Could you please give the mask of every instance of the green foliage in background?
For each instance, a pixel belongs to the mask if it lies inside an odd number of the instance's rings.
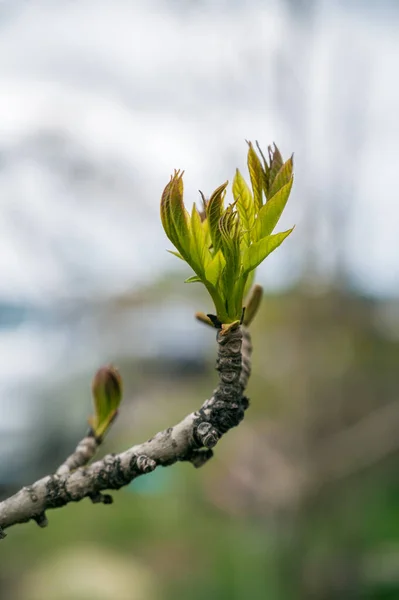
[[[161,201],[161,219],[166,234],[177,250],[171,252],[188,263],[196,274],[185,282],[200,282],[205,285],[214,303],[218,320],[223,324],[235,323],[242,318],[243,300],[252,282],[255,268],[288,237],[294,228],[278,233],[273,233],[287,202],[293,183],[293,157],[284,162],[276,146],[268,148],[268,159],[263,155],[258,145],[259,156],[249,141],[247,162],[250,178],[251,188],[237,168],[231,191],[235,200],[226,207],[224,203],[228,181],[216,189],[207,201],[203,196],[203,210],[199,211],[194,202],[191,214],[185,208],[183,200],[183,173],[176,171],[165,188]]]

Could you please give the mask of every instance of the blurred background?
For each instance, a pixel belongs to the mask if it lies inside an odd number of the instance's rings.
[[[174,167],[184,169],[187,205],[233,177],[236,166],[246,173],[246,140],[258,140],[264,149],[275,140],[286,159],[294,151],[296,180],[280,229],[297,224],[294,234],[258,270],[257,279],[267,290],[262,310],[253,327],[254,365],[248,392],[252,402],[244,423],[223,438],[212,461],[199,471],[186,464],[158,470],[115,494],[114,506],[93,506],[87,501],[49,513],[50,526],[42,531],[33,523],[12,528],[0,549],[0,597],[21,600],[144,600],[179,598],[235,600],[358,599],[399,600],[399,261],[397,185],[399,123],[398,108],[399,3],[394,0],[246,0],[1,0],[0,7],[0,491],[2,497],[56,469],[84,433],[91,409],[90,382],[96,368],[109,360],[120,366],[126,390],[122,413],[101,450],[118,452],[175,422],[201,405],[216,383],[214,334],[193,320],[195,310],[211,311],[210,301],[200,287],[182,284],[190,270],[164,250],[171,247],[160,226],[159,199]]]

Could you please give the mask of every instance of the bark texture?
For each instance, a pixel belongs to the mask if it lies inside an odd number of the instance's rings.
[[[248,329],[243,326],[238,326],[227,331],[217,330],[218,355],[216,368],[219,372],[219,384],[210,398],[195,412],[188,415],[176,425],[158,433],[152,438],[117,455],[111,454],[87,466],[98,449],[99,443],[90,433],[79,443],[75,451],[55,472],[22,489],[14,495],[0,503],[0,539],[5,537],[5,528],[34,519],[41,528],[47,526],[46,510],[61,507],[71,502],[76,502],[88,497],[95,503],[101,502],[107,504],[112,503],[112,495],[102,493],[107,490],[116,490],[128,484],[137,477],[154,470],[157,466],[168,466],[180,461],[189,461],[196,467],[203,466],[213,455],[213,448],[226,432],[240,423],[249,404],[244,392],[250,375],[252,347]]]

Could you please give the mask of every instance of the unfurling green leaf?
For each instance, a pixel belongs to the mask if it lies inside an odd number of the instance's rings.
[[[272,190],[275,180],[283,165],[283,161],[280,152],[275,144],[273,149],[270,145],[268,148],[268,160],[266,159],[259,146],[258,142],[256,142],[257,147],[263,161],[262,169],[263,179],[262,177],[263,190],[267,200],[280,188],[278,187],[274,190]],[[291,168],[292,166],[292,156],[291,158]]]
[[[219,228],[221,235],[221,247],[226,263],[226,268],[232,273],[236,273],[238,270],[240,259],[240,225],[239,214],[234,209],[233,205],[229,205],[223,214],[219,221]]]
[[[263,175],[262,181],[263,189],[265,196],[267,196],[269,186],[270,168],[270,167],[260,147],[258,142],[256,140],[256,145],[259,152],[262,158],[263,163],[262,167]]]
[[[273,186],[277,174],[280,170],[283,165],[283,160],[279,150],[274,143],[274,149],[270,146],[268,147],[269,161],[270,168],[269,173],[269,177],[267,193],[267,200],[271,195],[271,190]]]
[[[249,147],[248,151],[247,162],[249,172],[253,191],[253,195],[255,204],[255,211],[258,212],[263,204],[262,197],[262,193],[264,177],[262,166],[259,158],[255,151],[251,142],[247,142]]]
[[[226,261],[221,251],[218,251],[214,256],[210,263],[207,266],[205,270],[205,277],[207,281],[216,287],[220,280],[221,276],[226,264]]]
[[[291,156],[281,167],[276,176],[271,186],[269,191],[269,195],[270,199],[284,186],[290,182],[292,182],[293,172],[293,156]]]
[[[169,252],[171,254],[184,261],[185,260],[182,255],[178,252],[171,250],[167,250],[167,252]]]
[[[278,191],[274,196],[270,198],[260,211],[256,222],[253,239],[257,241],[271,234],[278,222],[285,207],[292,187],[293,179],[292,179]]]
[[[111,365],[100,368],[95,375],[92,384],[92,391],[95,414],[89,418],[89,423],[93,431],[94,436],[98,439],[101,439],[108,429],[116,416],[122,397],[122,380],[118,370]]]
[[[294,228],[287,230],[287,231],[268,236],[254,243],[248,248],[245,251],[243,257],[243,268],[244,274],[254,269],[272,252],[284,241],[293,230]]]
[[[189,254],[190,226],[189,216],[187,211],[184,206],[183,199],[183,182],[182,178],[183,174],[176,170],[170,181],[165,188],[161,201],[161,219],[165,232],[182,256],[186,261]]]
[[[256,208],[252,194],[247,184],[237,168],[233,183],[233,195],[234,199],[237,204],[237,208],[243,228],[243,238],[247,246],[250,244],[250,233],[254,225],[255,221]]]
[[[221,248],[226,264],[222,274],[220,285],[221,294],[225,301],[225,305],[227,314],[236,315],[236,310],[235,306],[237,303],[234,290],[238,281],[241,267],[240,244],[240,221],[239,216],[233,205],[229,205],[220,220],[219,226],[222,236]]]
[[[211,257],[207,245],[205,231],[200,215],[197,210],[194,203],[191,215],[191,229],[190,252],[190,264],[198,275],[203,274],[205,267],[210,261]]]
[[[247,297],[253,285],[255,276],[255,269],[248,274],[246,276],[246,281],[244,287],[243,298]]]
[[[219,222],[224,210],[224,199],[228,183],[227,181],[214,191],[206,205],[206,213],[211,241],[213,246],[214,253],[216,254],[220,248],[221,242],[221,234],[219,228]]]

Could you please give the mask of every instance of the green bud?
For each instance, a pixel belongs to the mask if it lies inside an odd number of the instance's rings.
[[[263,289],[259,284],[255,284],[251,290],[246,300],[246,305],[243,322],[244,326],[249,326],[253,320],[257,313],[260,306],[263,294]]]
[[[122,397],[122,380],[118,370],[113,365],[108,365],[100,368],[96,373],[93,379],[92,388],[93,401],[95,412],[94,416],[89,418],[89,423],[93,431],[94,436],[98,439],[102,438],[116,417]]]

